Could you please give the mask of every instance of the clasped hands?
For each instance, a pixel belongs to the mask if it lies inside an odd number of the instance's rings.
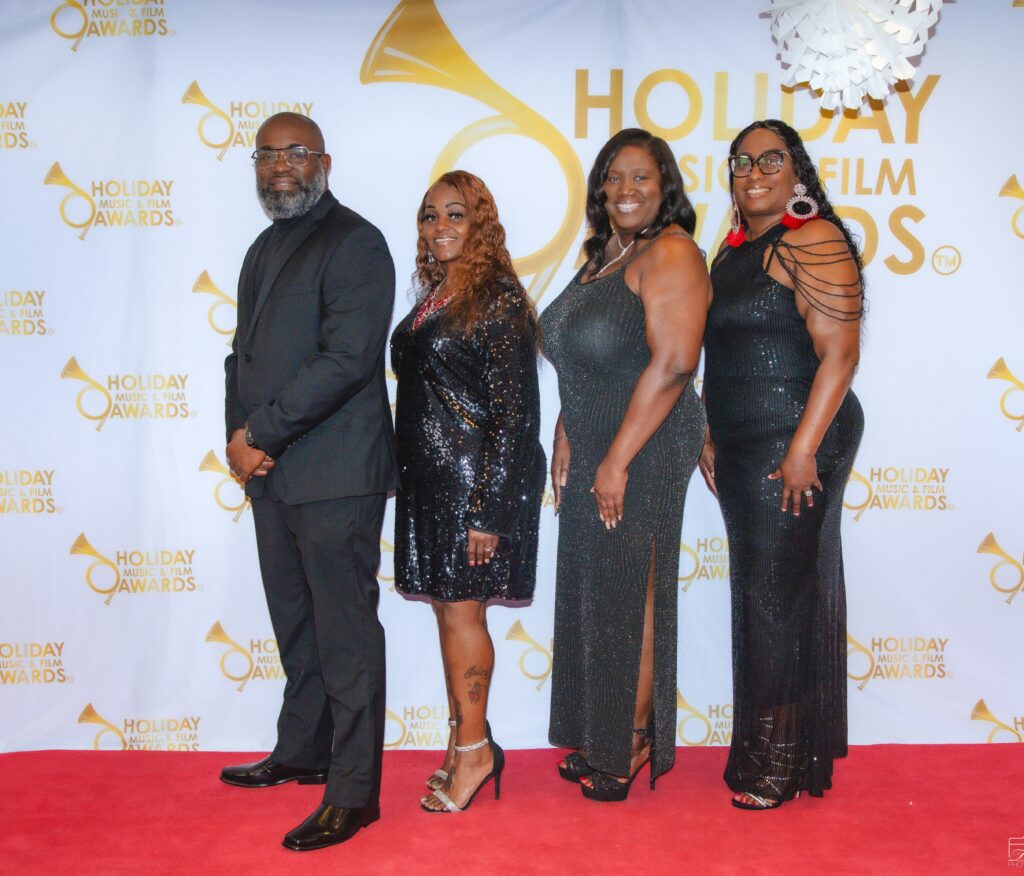
[[[229,469],[234,477],[244,485],[253,477],[265,477],[275,465],[275,460],[260,449],[248,446],[245,441],[245,428],[238,428],[233,434],[226,448],[226,455]]]

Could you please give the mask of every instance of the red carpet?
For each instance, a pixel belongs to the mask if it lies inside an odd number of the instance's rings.
[[[216,874],[436,874],[440,876],[487,874],[716,874],[720,873],[961,874],[1007,872],[1009,838],[1024,837],[1023,746],[1005,744],[964,746],[858,746],[838,765],[834,789],[823,799],[800,798],[774,811],[749,813],[733,809],[721,778],[725,749],[680,748],[675,769],[661,779],[653,795],[640,778],[626,804],[598,804],[584,799],[576,788],[556,777],[554,751],[510,751],[499,803],[485,790],[465,815],[428,815],[417,809],[423,779],[439,763],[439,753],[390,751],[385,757],[382,820],[342,846],[303,854],[282,849],[279,839],[317,806],[322,788],[291,785],[249,791],[225,786],[215,778],[221,765],[248,758],[220,753],[108,752],[33,752],[0,755],[0,874]]]

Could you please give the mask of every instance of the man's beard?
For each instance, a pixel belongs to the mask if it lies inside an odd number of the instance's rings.
[[[264,187],[257,180],[257,193],[264,210],[274,219],[290,219],[305,215],[320,199],[327,189],[327,177],[322,163],[318,162],[318,169],[313,179],[307,184],[297,179],[297,188],[292,191],[271,189],[269,180]]]

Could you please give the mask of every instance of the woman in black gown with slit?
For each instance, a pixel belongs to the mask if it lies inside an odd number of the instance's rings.
[[[850,387],[858,359],[863,300],[861,262],[855,242],[835,214],[797,132],[782,122],[771,120],[751,124],[731,143],[730,180],[735,205],[733,229],[712,267],[713,298],[705,338],[704,396],[710,430],[699,464],[710,489],[718,495],[730,545],[734,695],[734,730],[725,776],[738,809],[772,809],[804,790],[817,797],[831,786],[833,759],[847,754],[845,600],[840,532],[843,493],[863,429],[863,413]]]
[[[586,244],[587,264],[541,317],[543,351],[556,367],[562,408],[553,438],[552,477],[559,523],[550,738],[554,744],[575,749],[558,765],[562,777],[580,783],[584,796],[601,801],[625,799],[633,777],[650,760],[652,781],[673,764],[676,680],[676,614],[680,532],[685,492],[703,442],[704,414],[690,378],[698,363],[710,290],[703,256],[690,235],[695,222],[673,154],[663,140],[637,128],[616,134],[600,151],[589,177],[587,214],[592,233]]]

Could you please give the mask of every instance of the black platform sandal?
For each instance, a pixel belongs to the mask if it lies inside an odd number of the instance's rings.
[[[589,764],[584,756],[578,751],[574,751],[564,757],[558,766],[559,774],[563,780],[570,781],[578,784],[583,777],[592,775],[595,771]]]
[[[645,765],[650,765],[651,772],[650,779],[650,789],[654,791],[656,782],[651,761],[654,743],[653,734],[648,728],[634,728],[633,732],[638,735],[648,737],[649,741],[647,756],[632,774],[626,779],[596,770],[592,771],[589,775],[591,786],[581,783],[580,787],[583,794],[586,798],[602,802],[617,802],[626,800],[632,783]]]

